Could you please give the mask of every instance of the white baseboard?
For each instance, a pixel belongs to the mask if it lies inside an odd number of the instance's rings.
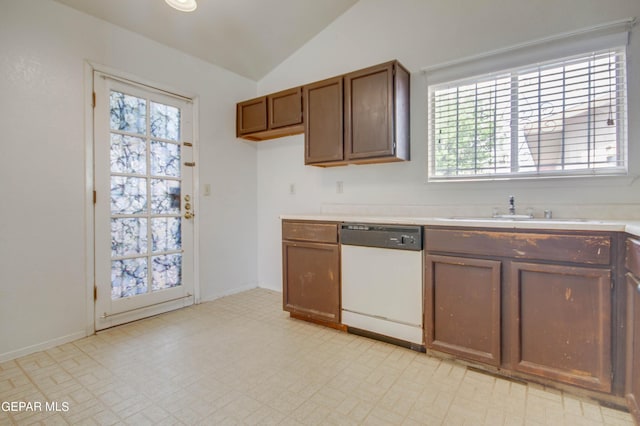
[[[91,334],[87,331],[79,331],[71,334],[46,341],[38,344],[0,354],[0,363],[5,362],[24,356],[37,352],[45,350],[67,343],[86,337]],[[227,296],[258,288],[261,288],[258,284],[254,282],[223,292],[213,294],[201,299],[200,302],[205,302],[215,300]]]
[[[86,337],[87,337],[86,331],[79,331],[74,333],[53,339],[34,345],[8,352],[0,354],[0,363],[5,362],[24,356],[37,352],[42,351],[67,343]]]
[[[282,283],[277,284],[279,285],[273,286],[272,286],[266,283],[260,282],[258,284],[258,288],[270,290],[277,292],[282,293],[283,289],[282,288]]]
[[[200,303],[205,302],[212,301],[224,297],[239,293],[250,290],[255,289],[259,287],[256,283],[248,283],[248,284],[238,287],[219,293],[215,293],[201,298]]]

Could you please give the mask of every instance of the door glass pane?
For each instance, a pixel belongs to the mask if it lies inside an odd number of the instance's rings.
[[[180,146],[177,144],[157,141],[153,140],[151,143],[151,174],[155,176],[180,177]]]
[[[111,238],[111,298],[116,299],[145,294],[182,285],[181,180],[180,109],[116,91],[111,91],[110,104]]]
[[[112,218],[111,222],[112,252],[112,257],[117,257],[134,255],[147,253],[147,218]]]
[[[146,134],[146,100],[119,92],[111,91],[110,98],[110,128],[113,130],[119,130],[143,135]]]
[[[142,138],[114,133],[111,133],[111,147],[110,151],[111,159],[111,173],[146,174],[146,141]]]
[[[152,230],[152,251],[155,253],[165,251],[170,251],[179,250],[181,247],[181,217],[159,217],[157,218],[153,218],[151,226]]]
[[[158,179],[151,179],[151,206],[152,214],[179,214],[180,210],[180,182],[176,180]]]
[[[169,254],[167,255],[156,256],[152,257],[152,291],[156,291],[181,285],[182,254]]]
[[[180,111],[178,108],[158,103],[151,102],[150,106],[151,114],[150,120],[151,134],[154,137],[166,139],[174,141],[179,141],[180,135]]]
[[[134,177],[111,176],[111,213],[115,215],[122,214],[137,214],[144,213],[147,206],[146,183],[147,179]]]
[[[112,289],[112,299],[133,296],[139,294],[143,294],[147,292],[147,279],[148,269],[146,256],[141,258],[118,260],[112,261],[111,277]]]

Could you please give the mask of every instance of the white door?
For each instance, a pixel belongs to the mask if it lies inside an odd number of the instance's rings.
[[[97,72],[94,76],[95,106],[94,112],[95,230],[95,326],[97,330],[192,304],[194,291],[194,218],[193,176],[194,170],[192,137],[193,133],[192,102],[141,85],[127,84]]]

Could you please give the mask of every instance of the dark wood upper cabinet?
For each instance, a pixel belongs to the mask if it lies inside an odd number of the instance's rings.
[[[307,85],[303,87],[305,139],[305,164],[314,165],[340,165],[344,160],[343,137],[343,77],[336,77]]]
[[[345,76],[345,158],[353,163],[360,163],[409,160],[409,73],[402,65],[395,61],[350,73]]]
[[[324,167],[357,164],[409,161],[410,74],[398,61],[391,61],[385,63],[303,86],[238,103],[236,118],[236,136],[249,140],[257,141],[303,133],[305,134],[305,164]]]
[[[302,87],[298,87],[272,94],[267,96],[269,125],[270,130],[289,126],[301,125],[303,120],[302,107]]]
[[[265,140],[302,133],[304,130],[302,108],[302,87],[297,87],[258,98],[238,103],[236,117],[236,136],[249,140],[256,141]]]
[[[627,345],[626,368],[626,380],[625,395],[628,402],[629,409],[637,424],[640,424],[640,241],[634,239],[628,238],[626,242],[626,255],[625,264],[627,272],[626,278],[627,286]]]
[[[409,73],[399,62],[393,61],[357,71],[341,76],[306,85],[303,89],[305,124],[305,164],[326,167],[353,164],[377,163],[409,160]]]
[[[237,136],[241,136],[264,131],[267,130],[267,111],[266,96],[242,102],[237,104],[237,109],[236,132]]]

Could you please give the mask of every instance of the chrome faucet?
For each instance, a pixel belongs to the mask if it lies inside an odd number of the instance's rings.
[[[510,215],[515,215],[516,211],[515,206],[515,199],[513,195],[509,196],[509,208],[508,210]]]

